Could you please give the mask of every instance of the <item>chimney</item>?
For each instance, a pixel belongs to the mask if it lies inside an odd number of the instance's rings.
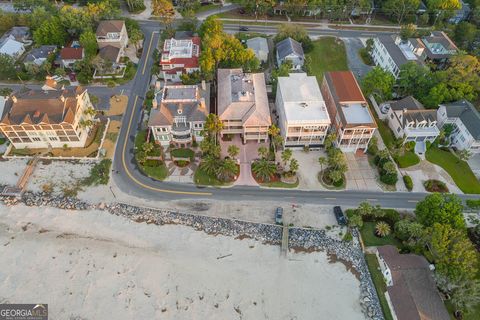
[[[65,102],[65,98],[62,94],[59,99],[63,102]]]
[[[201,87],[204,92],[206,89],[206,85],[205,80],[202,80],[201,83]]]
[[[14,95],[13,94],[12,99],[13,103],[17,103],[17,101],[18,101],[16,96]]]
[[[200,109],[206,109],[206,107],[205,98],[201,98],[200,101]]]

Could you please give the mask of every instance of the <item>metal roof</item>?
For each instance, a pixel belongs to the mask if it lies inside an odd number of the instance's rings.
[[[279,58],[282,59],[291,54],[294,54],[301,57],[304,57],[304,52],[301,44],[295,40],[291,38],[287,38],[277,43],[276,47],[278,55]]]

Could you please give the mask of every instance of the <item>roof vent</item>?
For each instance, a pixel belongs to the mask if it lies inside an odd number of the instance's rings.
[[[300,106],[304,108],[308,107],[308,103],[304,102],[303,102],[299,104],[302,105]]]
[[[40,111],[38,110],[36,110],[33,115],[35,118],[41,117],[40,116]]]

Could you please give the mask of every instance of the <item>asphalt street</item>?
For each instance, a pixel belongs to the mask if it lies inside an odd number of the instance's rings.
[[[89,87],[89,91],[95,95],[106,95],[118,94],[122,89],[129,97],[129,101],[123,117],[121,130],[118,137],[113,166],[114,173],[112,175],[113,182],[125,193],[139,198],[155,200],[190,199],[213,199],[235,201],[279,201],[293,203],[306,203],[355,206],[364,200],[390,208],[413,208],[417,202],[425,197],[425,193],[338,191],[306,191],[291,189],[275,189],[255,187],[244,187],[240,186],[225,188],[198,187],[192,184],[186,184],[158,181],[141,174],[134,160],[134,140],[136,133],[140,127],[143,101],[150,82],[153,53],[158,44],[160,35],[160,26],[158,22],[152,21],[142,21],[140,24],[145,35],[144,48],[137,70],[135,78],[128,84],[112,89],[104,87]],[[329,35],[341,37],[364,37],[373,36],[379,32],[371,32],[347,30],[326,30],[315,28],[307,28],[308,33],[312,36],[319,35]],[[251,26],[250,31],[269,33],[275,33],[277,28],[268,26]],[[225,29],[231,32],[238,30],[238,25],[225,24]],[[477,198],[474,196],[462,196],[462,198]],[[13,88],[17,86],[8,85]]]

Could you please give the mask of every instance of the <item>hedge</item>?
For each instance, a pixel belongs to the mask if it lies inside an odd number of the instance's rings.
[[[410,191],[413,189],[413,181],[411,177],[407,175],[405,175],[404,177],[403,175],[403,180],[405,185],[409,192]]]

